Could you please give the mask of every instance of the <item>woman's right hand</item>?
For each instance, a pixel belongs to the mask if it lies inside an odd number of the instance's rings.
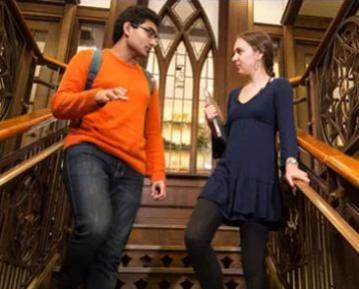
[[[212,104],[207,100],[205,104],[204,110],[206,118],[210,121],[211,121],[216,117],[218,116],[218,113],[214,105]]]

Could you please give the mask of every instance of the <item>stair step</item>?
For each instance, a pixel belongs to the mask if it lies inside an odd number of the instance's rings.
[[[170,245],[184,245],[184,231],[186,227],[185,225],[161,224],[134,224],[128,243],[137,245],[139,244],[158,245],[160,244],[165,246]],[[213,246],[239,246],[240,241],[239,238],[239,229],[232,227],[224,226],[219,228],[214,237],[213,242]]]
[[[186,251],[185,247],[181,245],[153,245],[133,244],[128,244],[125,248],[126,251]],[[213,249],[217,252],[233,252],[240,253],[241,249],[237,246],[217,246]]]
[[[141,206],[148,206],[159,207],[168,206],[185,207],[189,207],[193,208],[197,201],[198,195],[201,190],[201,187],[181,188],[167,186],[167,197],[160,201],[154,200],[151,196],[150,192],[150,188],[144,188],[142,195],[141,202]]]
[[[170,274],[181,275],[193,275],[194,273],[193,268],[188,268],[174,267],[170,268],[166,267],[119,267],[118,271],[120,275],[121,274]],[[233,269],[222,269],[222,274],[228,276],[243,276],[243,270],[241,269],[235,268]]]
[[[186,225],[188,222],[192,213],[193,209],[192,207],[161,207],[141,206],[137,213],[135,222],[145,224],[156,224],[160,223],[163,224]]]
[[[187,178],[184,176],[174,178],[168,175],[167,176],[167,196],[164,200],[158,201],[152,199],[150,192],[150,183],[148,179],[145,180],[145,184],[144,189],[142,193],[141,203],[141,207],[154,207],[159,208],[163,207],[184,208],[189,208],[192,210],[197,201],[198,196],[207,181],[208,176],[197,178]]]
[[[186,227],[186,225],[180,224],[161,224],[157,223],[151,224],[135,223],[133,226],[133,228],[141,228],[150,229],[154,228],[159,229],[171,229],[184,230]],[[223,225],[225,226],[221,226],[217,229],[220,231],[230,231],[239,232],[239,229],[235,227],[229,226],[227,226]]]

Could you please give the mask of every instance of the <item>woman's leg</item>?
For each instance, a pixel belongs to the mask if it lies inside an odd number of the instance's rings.
[[[269,233],[269,228],[264,224],[257,222],[248,221],[240,225],[240,230],[241,244],[242,254],[241,258],[247,286],[246,289],[268,289],[268,283],[266,274],[265,269],[266,247],[267,242]]]
[[[194,270],[202,288],[205,289],[223,289],[223,279],[220,265],[211,244],[211,242],[216,231],[222,223],[223,218],[218,206],[213,202],[202,198],[198,200],[186,229],[185,236],[185,242]]]

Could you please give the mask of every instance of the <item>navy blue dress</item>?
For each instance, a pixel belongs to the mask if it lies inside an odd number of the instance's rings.
[[[226,147],[216,168],[198,198],[205,198],[217,203],[225,219],[226,224],[235,224],[242,221],[257,220],[267,223],[271,226],[275,227],[281,223],[281,195],[279,185],[276,146],[276,135],[279,130],[282,166],[288,157],[297,157],[298,149],[293,118],[293,102],[292,87],[285,78],[275,78],[262,90],[246,103],[241,103],[237,100],[240,89],[233,90],[229,96],[226,129],[228,134]]]

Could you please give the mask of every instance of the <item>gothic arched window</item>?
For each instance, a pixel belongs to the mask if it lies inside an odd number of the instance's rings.
[[[205,101],[204,90],[214,92],[214,71],[215,39],[205,11],[198,0],[168,0],[162,7],[160,13],[162,20],[159,30],[160,36],[160,42],[158,46],[149,56],[147,64],[147,69],[152,72],[157,80],[161,97],[163,124],[163,135],[165,146],[166,167],[168,172],[199,173],[204,173],[212,168],[210,132],[206,123],[203,111]]]

